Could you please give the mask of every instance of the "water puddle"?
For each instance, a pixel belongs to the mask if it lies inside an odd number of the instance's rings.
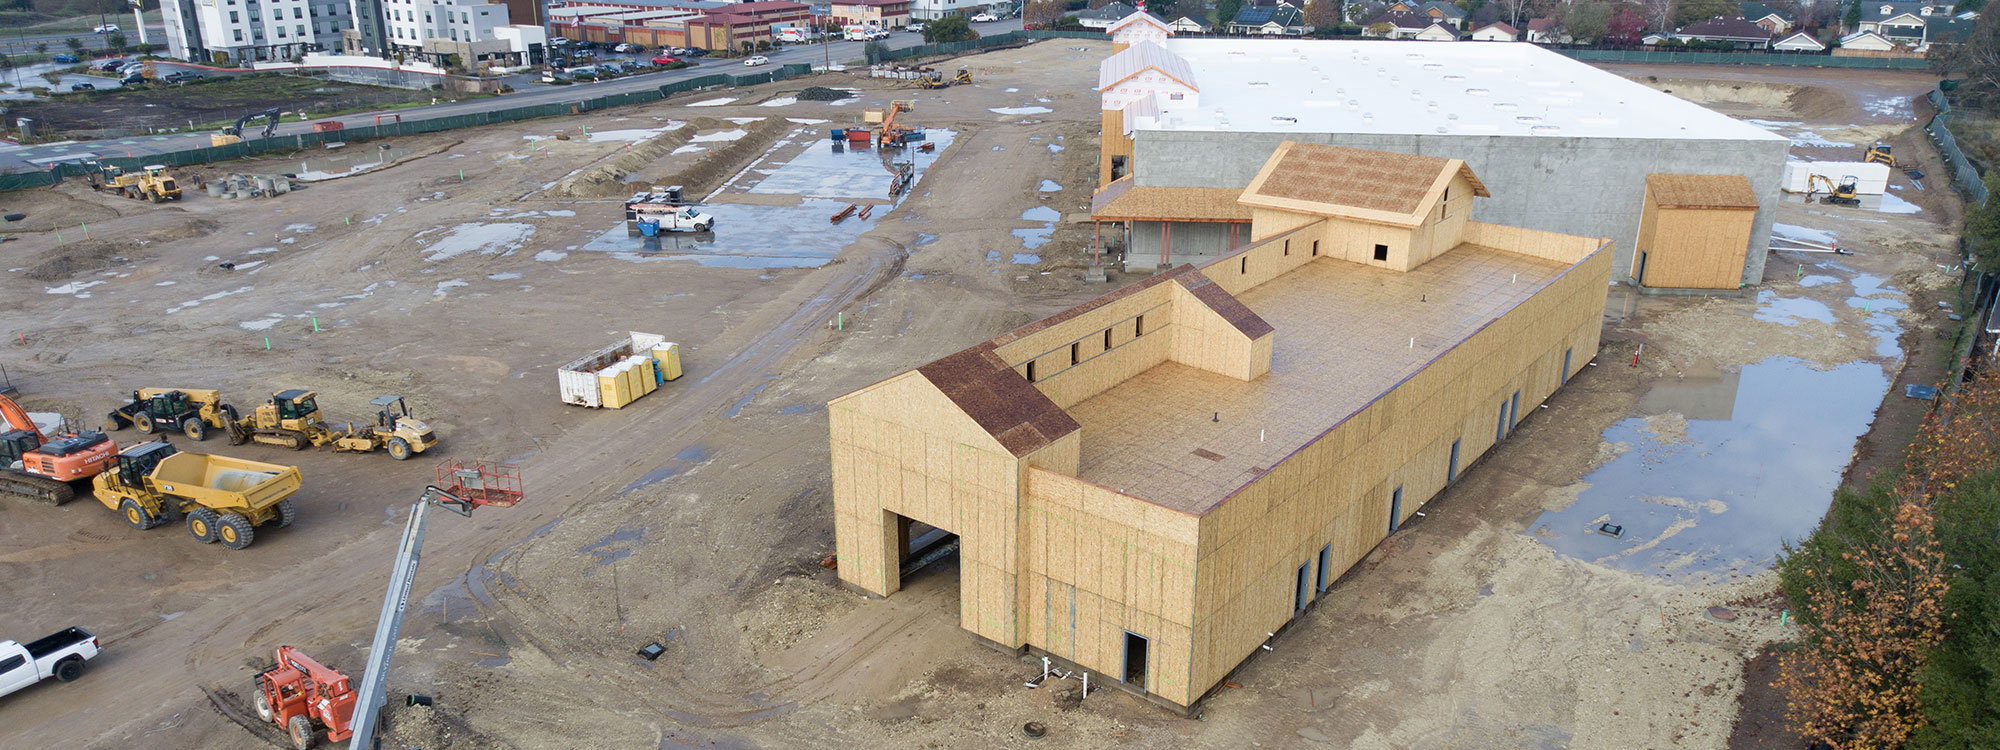
[[[904,149],[859,147],[824,140],[811,142],[806,149],[748,188],[746,192],[756,194],[796,195],[814,198],[890,200],[891,163],[913,163],[915,172],[912,185],[921,181],[938,154],[949,148],[955,136],[954,131],[941,129],[923,129],[925,142],[935,144],[935,151],[926,154],[913,147]]]
[[[1529,532],[1562,554],[1636,572],[1657,575],[1752,573],[1773,563],[1782,543],[1804,538],[1824,515],[1858,439],[1867,430],[1890,381],[1878,363],[1857,361],[1822,371],[1796,359],[1781,356],[1707,379],[1687,378],[1658,384],[1638,402],[1639,416],[1619,421],[1604,432],[1603,441],[1627,446],[1626,452],[1582,478],[1585,488],[1570,508],[1542,513]],[[1623,528],[1616,538],[1597,531],[1606,522]]]
[[[1046,222],[1042,227],[1011,230],[1012,234],[1021,240],[1023,249],[1035,250],[1051,240],[1055,223],[1061,219],[1061,213],[1055,209],[1044,205],[1025,210],[1021,215],[1021,220]],[[996,255],[989,256],[989,260],[999,260]],[[1016,259],[1016,263],[1022,262]]]
[[[622,488],[618,493],[621,494],[652,485],[669,478],[679,473],[679,469],[674,467],[662,466],[656,468]]]
[[[777,412],[782,415],[796,415],[817,412],[825,409],[824,403],[814,403],[804,403],[787,405],[780,408]]]
[[[847,201],[807,198],[795,206],[710,203],[700,209],[716,217],[715,231],[694,233],[672,232],[653,238],[631,237],[622,220],[578,248],[582,251],[611,253],[617,258],[637,262],[668,261],[693,262],[705,267],[762,269],[785,268],[815,268],[828,264],[837,253],[874,226],[875,219],[849,218],[837,224],[828,224],[828,218],[846,206]],[[559,255],[548,260],[562,260]]]
[[[1756,320],[1796,326],[1800,321],[1808,320],[1831,324],[1836,322],[1832,309],[1826,304],[1813,299],[1780,297],[1773,290],[1760,290],[1757,296],[1757,308],[1753,315]]]
[[[577,554],[592,556],[597,567],[603,567],[630,556],[634,548],[644,540],[647,527],[628,524],[621,526],[596,541],[577,550]],[[584,575],[589,576],[592,571],[586,571]]]
[[[675,454],[675,460],[693,463],[699,463],[707,460],[714,454],[704,446],[694,445],[683,449]]]

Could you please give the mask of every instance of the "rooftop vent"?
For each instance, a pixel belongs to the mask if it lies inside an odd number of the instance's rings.
[[[1542,121],[1542,118],[1538,116],[1527,115],[1525,116],[1517,116],[1515,119],[1519,122],[1529,124],[1538,123]]]
[[[1428,101],[1427,104],[1427,110],[1431,112],[1437,112],[1439,104],[1435,101]]]
[[[1372,123],[1374,118],[1373,119],[1372,113],[1364,112],[1362,115],[1362,119],[1364,123]]]
[[[1496,109],[1506,111],[1518,110],[1518,105],[1511,102],[1495,102],[1492,106]]]
[[[1263,81],[1249,81],[1246,85],[1253,87],[1268,87],[1270,82]]]
[[[1444,68],[1443,63],[1436,63],[1424,63],[1423,66],[1425,70],[1440,70]]]
[[[1557,134],[1560,130],[1559,126],[1546,124],[1532,126],[1531,131],[1537,135],[1552,135]]]
[[[1298,118],[1287,116],[1274,116],[1270,119],[1274,121],[1295,124],[1298,122]]]
[[[1443,80],[1450,81],[1461,81],[1465,79],[1465,76],[1458,74],[1447,74],[1443,76]]]

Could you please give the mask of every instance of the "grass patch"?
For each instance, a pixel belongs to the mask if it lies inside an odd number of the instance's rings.
[[[273,73],[257,73],[231,77],[214,75],[181,86],[161,83],[75,94],[59,94],[42,101],[22,102],[10,108],[16,116],[34,117],[53,130],[133,129],[138,132],[218,128],[248,113],[274,107],[294,113],[304,106],[308,115],[314,116],[429,104],[437,92],[349,84],[311,77]],[[455,94],[459,101],[469,97]]]

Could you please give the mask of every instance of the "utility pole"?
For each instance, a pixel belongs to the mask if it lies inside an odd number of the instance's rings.
[[[131,0],[131,4],[135,18],[135,24],[138,30],[139,44],[144,45],[150,43],[148,37],[145,23],[143,15],[143,10],[144,0]]]

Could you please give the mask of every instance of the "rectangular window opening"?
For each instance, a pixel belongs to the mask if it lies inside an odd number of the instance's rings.
[[[1113,348],[1113,329],[1106,329],[1103,333],[1104,348],[1107,352]]]
[[[1500,441],[1506,436],[1508,424],[1508,403],[1504,398],[1499,407],[1495,439],[1496,443]]]
[[[1387,244],[1375,244],[1373,258],[1377,261],[1387,261],[1389,250]]]
[[[1135,316],[1135,338],[1144,335],[1144,319],[1143,315]]]
[[[1239,258],[1239,274],[1247,274],[1247,256]]]
[[[1460,450],[1460,440],[1455,439],[1451,445],[1448,465],[1447,478],[1447,483],[1454,482],[1458,473]]]
[[[1026,371],[1025,376],[1031,383],[1036,381],[1036,363],[1031,360],[1026,365]],[[1456,454],[1454,445],[1454,458]]]
[[[1331,562],[1331,547],[1329,543],[1320,550],[1318,557],[1318,569],[1316,581],[1317,590],[1323,592],[1327,590],[1331,583],[1329,569]]]
[[[1080,362],[1080,342],[1073,342],[1070,346],[1070,362],[1073,367]]]
[[[1508,430],[1510,431],[1520,422],[1519,410],[1521,395],[1520,390],[1516,390],[1513,394],[1509,403],[1508,416]]]
[[[1314,240],[1311,247],[1311,256],[1317,257],[1319,253],[1319,240]]]
[[[1561,385],[1566,385],[1571,373],[1571,368],[1573,348],[1565,350],[1560,381]]]
[[[1289,257],[1290,240],[1286,239],[1283,243],[1282,254]]]

